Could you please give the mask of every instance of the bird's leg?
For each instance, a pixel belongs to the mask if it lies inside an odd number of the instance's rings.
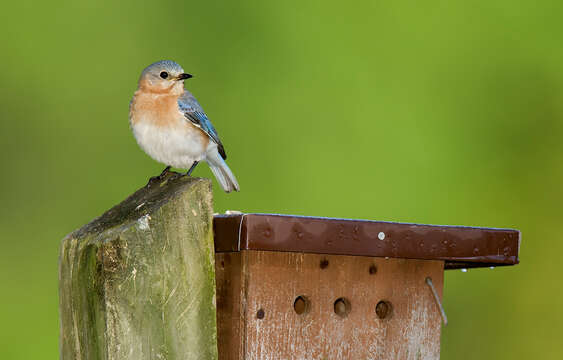
[[[185,175],[190,176],[191,176],[191,174],[196,167],[198,165],[199,161],[194,161],[194,162],[190,168],[186,173]]]
[[[167,174],[171,167],[172,166],[167,166],[161,173],[158,177],[160,179],[161,179]]]

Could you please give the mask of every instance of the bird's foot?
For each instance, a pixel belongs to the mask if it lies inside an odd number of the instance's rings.
[[[169,171],[171,167],[172,166],[167,166],[161,173],[158,177],[159,179],[163,179],[164,177]]]
[[[156,176],[150,178],[148,184],[146,185],[149,185],[154,182],[157,181],[161,180],[166,176],[169,171],[171,167],[172,166],[167,166],[161,173],[160,175]]]

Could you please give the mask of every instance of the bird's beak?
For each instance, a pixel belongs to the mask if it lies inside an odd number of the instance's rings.
[[[183,73],[177,76],[176,80],[180,81],[178,80],[183,80],[188,79],[193,77],[193,75],[187,73]]]

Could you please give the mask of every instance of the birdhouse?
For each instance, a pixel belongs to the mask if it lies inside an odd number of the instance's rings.
[[[439,359],[441,325],[446,319],[441,303],[444,270],[518,264],[520,233],[514,230],[410,224],[263,214],[216,215],[214,219],[219,360],[279,359]]]

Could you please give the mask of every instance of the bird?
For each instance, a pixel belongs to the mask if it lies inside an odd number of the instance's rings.
[[[186,73],[180,65],[170,60],[162,60],[149,65],[142,71],[138,83],[138,87],[134,94],[129,107],[129,124],[137,143],[151,158],[167,166],[159,176],[163,177],[171,167],[189,170],[184,174],[189,176],[201,160],[207,162],[211,170],[224,191],[228,193],[232,191],[240,191],[239,185],[234,175],[226,163],[226,152],[217,132],[201,106],[194,96],[184,86],[184,81],[194,76]]]

